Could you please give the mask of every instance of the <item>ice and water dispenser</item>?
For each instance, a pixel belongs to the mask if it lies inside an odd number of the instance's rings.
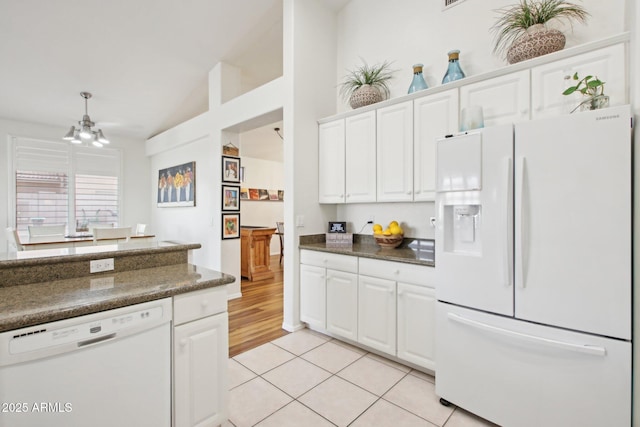
[[[440,239],[444,252],[463,254],[480,254],[482,247],[482,207],[480,193],[482,186],[482,133],[476,132],[437,140],[437,191]]]

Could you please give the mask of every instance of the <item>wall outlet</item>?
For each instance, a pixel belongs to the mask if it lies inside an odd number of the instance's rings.
[[[108,259],[90,260],[90,273],[95,273],[114,270],[114,258],[106,258]]]

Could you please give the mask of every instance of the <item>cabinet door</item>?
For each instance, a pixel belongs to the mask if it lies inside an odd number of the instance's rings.
[[[460,107],[479,106],[483,107],[484,126],[486,127],[529,120],[530,116],[529,106],[530,100],[530,85],[529,70],[521,71],[460,87]]]
[[[377,110],[377,202],[400,202],[413,200],[413,101],[407,101]]]
[[[344,119],[334,121],[319,125],[319,203],[345,203],[345,124]]]
[[[358,342],[391,355],[396,355],[396,282],[367,276],[358,276]]]
[[[435,371],[435,311],[436,305],[435,290],[427,287],[398,282],[397,287],[397,316],[398,322],[397,357],[426,368]]]
[[[310,325],[324,329],[326,328],[326,298],[325,269],[321,267],[300,264],[300,316],[302,321]]]
[[[345,171],[346,203],[369,202],[376,202],[376,112],[372,110],[368,112],[346,118],[345,160],[346,164]]]
[[[197,426],[214,426],[223,423],[228,417],[227,411],[228,401],[228,381],[227,377],[228,361],[228,317],[226,312],[175,327],[174,332],[174,414],[176,427]]]
[[[326,321],[328,331],[340,336],[357,341],[358,303],[358,283],[356,274],[327,269],[326,289],[327,307]]]
[[[414,100],[414,177],[413,181],[414,189],[414,201],[435,201],[436,139],[441,138],[448,134],[456,133],[459,129],[458,120],[458,89],[448,91]]]
[[[569,113],[585,98],[579,92],[569,96],[561,95],[568,86],[574,86],[577,82],[570,78],[577,72],[580,78],[590,75],[595,76],[605,82],[605,94],[610,95],[610,105],[623,105],[628,103],[628,88],[626,75],[627,65],[624,43],[620,43],[569,58],[532,68],[531,72],[532,86],[532,118],[535,119]]]

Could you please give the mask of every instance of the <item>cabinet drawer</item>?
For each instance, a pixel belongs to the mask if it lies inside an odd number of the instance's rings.
[[[178,325],[209,316],[227,311],[227,290],[225,285],[188,293],[174,296],[173,299],[173,305],[174,325]]]
[[[309,250],[301,250],[300,261],[303,264],[311,265],[348,272],[357,273],[358,269],[357,257],[353,256],[336,254],[325,252]]]
[[[367,258],[359,258],[359,271],[363,274],[370,276],[401,282],[414,284],[431,288],[435,288],[435,272],[433,267],[422,266],[418,265],[391,261],[384,261]]]

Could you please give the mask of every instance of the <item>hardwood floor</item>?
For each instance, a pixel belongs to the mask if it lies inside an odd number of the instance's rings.
[[[251,282],[243,278],[241,282],[242,297],[229,301],[228,305],[229,317],[229,358],[280,337],[289,333],[281,328],[283,321],[283,272],[282,267],[279,263],[279,255],[271,256],[271,268],[275,273],[275,278]]]

